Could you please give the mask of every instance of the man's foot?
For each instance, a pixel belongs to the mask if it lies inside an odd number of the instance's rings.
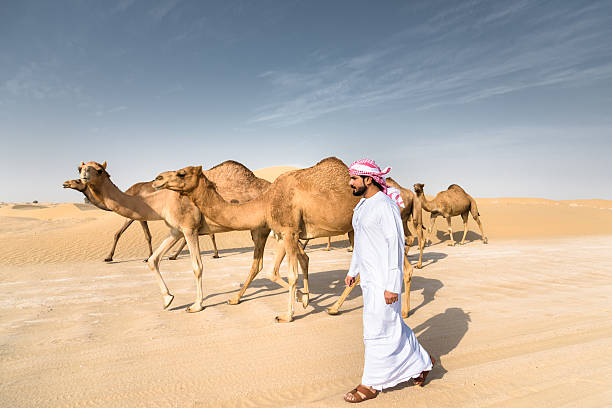
[[[414,384],[423,387],[427,376],[431,370],[427,370],[429,371],[424,371],[420,373],[420,375],[416,378],[414,378]],[[432,370],[435,363],[435,360],[431,355],[430,357],[432,364]]]
[[[376,398],[379,392],[379,391],[372,388],[368,386],[365,386],[360,384],[356,388],[352,390],[348,393],[344,395],[344,400],[350,403],[358,403],[367,400]]]

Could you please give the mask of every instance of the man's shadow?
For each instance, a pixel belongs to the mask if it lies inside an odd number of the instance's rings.
[[[443,365],[442,357],[448,354],[456,348],[469,329],[469,324],[471,320],[469,313],[464,312],[462,308],[447,308],[445,312],[434,316],[421,324],[413,328],[414,333],[418,336],[419,343],[436,359],[436,363],[433,369],[427,378],[427,382],[437,379],[441,379],[447,372]]]
[[[449,354],[452,350],[456,348],[468,330],[470,319],[469,313],[465,313],[461,308],[448,308],[445,312],[432,317],[421,324],[413,328],[415,335],[419,332],[418,341],[436,361],[426,380],[425,385],[431,381],[442,378],[447,372],[442,363],[442,356]],[[406,381],[383,391],[386,392],[403,389],[414,385],[413,381]]]

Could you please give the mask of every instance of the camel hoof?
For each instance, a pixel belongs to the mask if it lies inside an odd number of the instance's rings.
[[[292,321],[294,317],[290,316],[277,316],[276,315],[275,320],[277,323],[288,323]]]
[[[174,298],[174,296],[170,294],[163,296],[164,307],[162,308],[167,309],[168,307],[172,302]]]
[[[418,269],[422,269],[423,265],[422,267],[422,264],[417,264],[416,267]]]
[[[488,238],[484,238],[483,240],[483,244],[488,244]]]
[[[455,243],[453,242],[446,244],[449,246],[455,246]]]
[[[200,302],[196,302],[184,310],[189,313],[195,313],[203,310],[204,308],[201,304]]]
[[[108,257],[104,259],[104,262],[111,262],[113,261],[112,257]]]
[[[297,302],[301,302],[304,308],[305,308],[308,306],[309,300],[309,293],[302,293],[302,292],[298,290],[296,293],[296,300]]]
[[[240,303],[240,298],[232,298],[227,301],[228,304],[232,305],[236,305]]]
[[[402,310],[402,318],[404,318],[404,319],[409,317],[409,311],[407,312],[403,312]]]
[[[327,308],[326,311],[329,315],[337,315],[339,314],[339,310],[337,309],[335,309],[331,307],[329,308]]]
[[[221,257],[218,255],[213,255],[212,258],[217,259]]]
[[[348,248],[347,251],[348,252],[353,252],[353,249],[352,248]]]
[[[167,259],[169,260],[176,260],[177,258],[177,256],[172,256]]]

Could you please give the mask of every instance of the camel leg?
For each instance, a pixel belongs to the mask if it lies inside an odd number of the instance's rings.
[[[165,238],[161,244],[148,259],[147,265],[154,274],[158,282],[163,299],[163,308],[165,309],[170,305],[174,298],[170,293],[159,271],[159,264],[161,259],[165,252],[177,242],[183,235],[177,230],[171,230],[169,236]]]
[[[411,278],[413,273],[413,269],[409,262],[407,256],[404,256],[403,274],[404,286],[405,291],[404,294],[404,298],[402,302],[402,317],[407,318],[409,314],[410,308],[410,294]]]
[[[214,234],[209,234],[212,242],[214,254],[213,252],[213,258],[218,259],[216,258],[220,258],[217,247],[216,243],[216,239]]]
[[[147,223],[146,221],[139,221],[143,230],[148,245],[149,253],[148,257],[143,262],[147,262],[148,259],[152,254],[153,253],[151,241],[152,237]]]
[[[286,252],[283,241],[279,239],[275,252],[275,261],[272,274],[270,278],[272,281],[280,285],[286,289],[290,289],[288,283],[284,281],[280,275],[279,270],[280,270],[280,266],[285,256]]]
[[[468,219],[468,212],[461,214],[461,216],[463,221],[464,231],[462,239],[460,243],[460,245],[463,245],[465,243],[465,239],[467,234],[468,229],[467,225]]]
[[[120,237],[128,227],[132,224],[134,220],[130,219],[126,219],[123,226],[115,233],[114,237],[114,241],[111,249],[109,255],[103,260],[106,262],[111,262],[113,259],[114,254],[118,241]],[[150,239],[149,241],[149,246],[150,244]]]
[[[305,250],[308,243],[309,243],[310,239],[306,239],[306,241],[305,239],[302,246],[302,250]]]
[[[306,308],[309,302],[309,295],[308,272],[309,258],[301,248],[298,244],[297,248],[298,248],[297,258],[303,275],[304,286],[303,291],[297,290],[296,295],[296,300],[302,303],[303,307]]]
[[[349,252],[353,252],[354,244],[354,231],[349,231],[348,234],[349,243],[350,247],[346,250]]]
[[[488,243],[488,239],[485,234],[484,230],[478,215],[477,214],[474,218],[481,232],[482,240],[484,244],[486,244]]]
[[[416,231],[417,236],[417,240],[419,251],[419,255],[418,262],[416,266],[417,270],[422,268],[422,264],[423,250],[425,245],[425,241],[423,235],[423,229],[422,224],[421,224],[413,219],[413,225]]]
[[[183,249],[187,244],[187,242],[183,239],[181,244],[178,249],[173,255],[168,258],[170,260],[176,260],[178,256],[182,251]]]
[[[287,234],[284,234],[283,239],[284,245],[288,260],[288,281],[289,285],[288,310],[286,315],[280,315],[276,317],[276,321],[287,323],[293,321],[294,309],[294,304],[296,297],[296,287],[298,275],[298,249],[299,242],[295,233],[291,233]]]
[[[330,307],[326,309],[327,313],[331,315],[336,315],[339,313],[339,309],[342,305],[355,286],[359,284],[360,280],[360,275],[358,275],[352,285],[346,287],[341,295],[334,304]]]
[[[435,225],[437,217],[437,215],[433,215],[432,213],[431,218],[431,225],[429,229],[428,239],[427,240],[429,244],[432,244],[432,237],[435,231]]]
[[[196,281],[196,297],[194,303],[185,310],[190,313],[198,312],[204,309],[202,305],[203,301],[202,280],[202,275],[203,267],[200,253],[199,240],[199,236],[197,230],[185,230],[184,233],[185,239],[190,252],[191,261],[194,274]]]
[[[446,217],[450,239],[450,241],[448,244],[448,246],[453,246],[455,245],[455,241],[454,241],[452,228],[451,223],[451,217]]]
[[[265,244],[269,235],[270,229],[258,229],[250,231],[254,244],[254,252],[252,265],[248,276],[237,295],[229,300],[228,301],[229,304],[234,305],[238,304],[245,291],[263,267],[263,263],[262,261],[264,253]]]
[[[331,249],[331,237],[332,236],[328,237],[328,243],[326,249],[326,251],[330,251]]]

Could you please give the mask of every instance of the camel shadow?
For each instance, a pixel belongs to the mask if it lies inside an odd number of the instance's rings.
[[[424,250],[422,260],[423,263],[422,268],[424,268],[430,265],[434,264],[440,260],[445,258],[449,255],[439,252],[429,252]],[[419,255],[417,251],[416,253],[407,255],[410,262],[414,269],[416,264],[418,261],[418,257]]]
[[[448,234],[448,231],[437,230],[436,236],[440,242],[433,244],[430,245],[437,245],[450,242]],[[466,243],[475,241],[482,240],[482,235],[468,229],[466,236]],[[453,231],[453,239],[456,243],[456,246],[460,242],[463,236],[463,230],[459,231]]]
[[[440,280],[436,279],[425,278],[420,276],[413,276],[411,281],[410,290],[412,292],[418,291],[422,291],[423,300],[420,304],[415,307],[410,307],[409,317],[415,314],[417,311],[433,301],[438,290],[444,286]]]

